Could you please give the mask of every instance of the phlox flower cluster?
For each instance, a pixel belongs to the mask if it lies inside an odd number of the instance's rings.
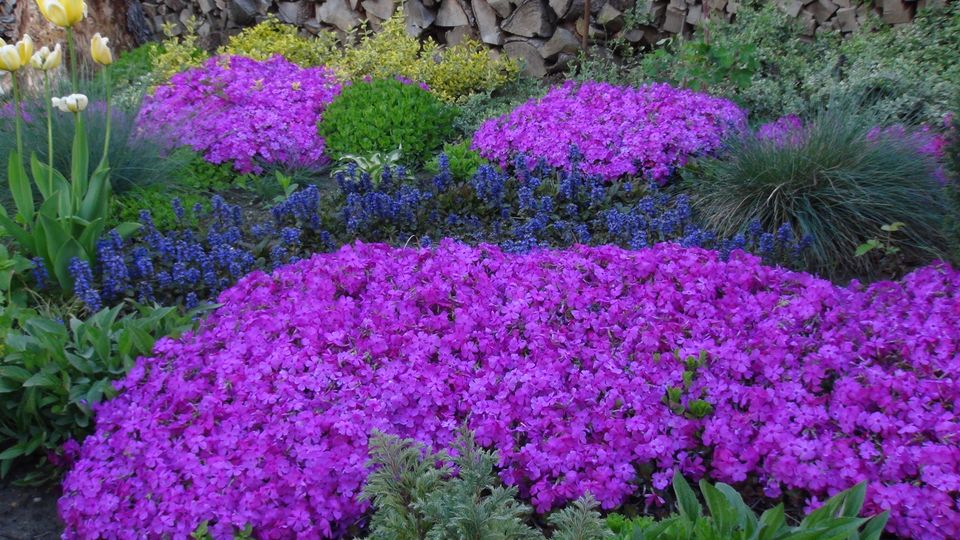
[[[211,58],[203,66],[174,75],[169,84],[161,86],[145,100],[139,119],[139,127],[146,133],[161,132],[174,146],[188,146],[200,153],[211,163],[232,162],[238,172],[261,172],[263,163],[302,167],[310,167],[324,163],[324,140],[317,134],[316,124],[326,106],[339,94],[340,88],[333,72],[324,68],[301,68],[278,55],[266,61],[258,61],[239,56],[223,56]]]
[[[899,281],[841,288],[813,276],[764,265],[739,251],[723,262],[716,252],[667,244],[635,252],[608,245],[511,254],[489,245],[474,247],[446,240],[429,250],[356,243],[267,273],[254,272],[220,295],[221,306],[195,333],[159,341],[153,358],[141,358],[122,383],[120,396],[98,407],[96,433],[85,440],[74,468],[66,476],[59,506],[68,538],[184,537],[206,520],[215,539],[250,524],[257,539],[338,537],[362,522],[368,504],[357,499],[367,473],[367,441],[373,428],[444,448],[464,422],[483,445],[500,451],[500,476],[544,512],[589,491],[609,510],[644,488],[665,488],[670,471],[753,485],[772,498],[787,490],[807,495],[811,504],[860,481],[869,481],[866,512],[891,509],[890,532],[917,539],[960,538],[960,425],[954,408],[960,397],[960,273],[941,264],[922,268]],[[712,411],[698,418],[681,410],[698,398],[712,404]],[[705,359],[691,373],[687,355]],[[679,399],[664,399],[670,388],[680,389]]]
[[[552,89],[542,98],[529,101],[508,114],[486,121],[473,136],[473,148],[486,158],[505,166],[517,155],[541,157],[552,166],[570,169],[569,150],[575,146],[582,154],[581,165],[585,173],[602,175],[607,181],[630,175],[642,175],[661,184],[666,183],[676,168],[684,165],[690,156],[708,153],[718,148],[724,135],[745,123],[746,114],[730,101],[685,89],[677,89],[665,84],[649,84],[638,88],[617,86],[596,82],[577,83],[569,81]]]

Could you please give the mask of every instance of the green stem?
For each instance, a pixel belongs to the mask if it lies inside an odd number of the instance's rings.
[[[75,93],[79,92],[77,62],[77,57],[74,42],[74,34],[72,28],[66,28],[68,52],[70,57],[69,61],[70,67],[71,83],[73,88],[73,92]]]
[[[16,142],[18,157],[22,164],[23,154],[22,131],[21,125],[22,123],[21,115],[22,117],[21,99],[17,74],[14,72],[11,73],[15,108],[15,122]]]
[[[109,72],[109,66],[104,66],[102,71],[105,90],[106,104],[106,116],[104,145],[101,163],[106,165],[108,158],[109,147],[110,141],[112,116],[111,111],[111,88]]]
[[[48,156],[48,167],[49,165],[48,177],[47,194],[52,193],[53,179],[54,153],[53,145],[52,124],[52,98],[50,90],[49,73],[45,69],[44,74],[44,89],[46,106],[47,122]]]

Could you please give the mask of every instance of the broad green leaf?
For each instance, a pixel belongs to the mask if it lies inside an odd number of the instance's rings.
[[[0,224],[7,233],[15,239],[22,249],[31,253],[36,253],[36,244],[33,237],[30,232],[22,228],[4,213],[0,215]]]
[[[10,191],[15,203],[18,213],[27,223],[33,219],[34,207],[33,193],[30,180],[24,167],[21,157],[16,151],[10,153],[8,161],[8,179]]]
[[[52,174],[49,166],[40,162],[35,152],[31,154],[31,170],[34,180],[43,199],[45,200],[54,192]]]
[[[858,257],[862,256],[876,248],[877,246],[873,244],[869,243],[865,243],[858,246],[855,251],[855,256]]]
[[[702,509],[697,499],[695,494],[680,472],[676,471],[673,477],[673,488],[677,498],[679,514],[694,524],[702,514]]]
[[[72,151],[71,172],[71,176],[70,180],[72,189],[73,200],[79,202],[87,191],[89,166],[89,152],[85,129],[82,119],[82,115],[76,114],[74,126],[75,130]]]
[[[871,518],[864,527],[860,534],[860,540],[880,540],[881,535],[889,518],[889,511],[884,511],[884,512]]]
[[[31,387],[54,388],[58,386],[59,382],[57,378],[49,373],[43,372],[39,372],[30,377],[28,380],[23,383],[23,387]]]
[[[773,540],[778,538],[779,533],[786,525],[784,507],[782,503],[765,511],[761,516],[758,523],[758,527],[754,535],[757,540]]]
[[[711,485],[704,479],[700,479],[699,486],[707,505],[710,515],[716,523],[720,530],[726,533],[731,533],[737,529],[739,524],[738,521],[737,511],[730,506],[729,502],[723,494],[717,489]]]
[[[30,371],[18,366],[8,365],[2,365],[0,368],[0,377],[2,377],[10,379],[21,384],[33,375]]]
[[[0,460],[10,460],[23,455],[24,453],[24,448],[19,445],[7,449],[0,453]]]
[[[82,247],[74,240],[71,238],[61,246],[54,259],[54,272],[63,288],[68,291],[72,291],[73,287],[73,279],[69,272],[69,266],[70,262],[74,257],[83,258],[84,254]]]
[[[845,517],[858,517],[864,501],[866,492],[866,482],[860,482],[860,483],[846,491],[841,515]]]

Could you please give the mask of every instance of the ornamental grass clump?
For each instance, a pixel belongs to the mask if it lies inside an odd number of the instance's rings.
[[[737,234],[757,219],[766,228],[788,222],[799,234],[813,239],[806,258],[808,269],[835,278],[878,275],[878,260],[867,257],[853,257],[859,245],[878,234],[883,226],[899,222],[903,224],[897,246],[909,264],[922,264],[941,255],[945,242],[941,224],[945,215],[943,187],[937,177],[937,163],[931,137],[925,132],[914,133],[901,126],[879,129],[872,116],[837,106],[824,110],[806,124],[791,116],[760,128],[756,134],[744,131],[728,141],[723,156],[698,160],[684,176],[695,207],[705,226],[721,235]]]
[[[595,82],[568,82],[552,89],[543,98],[531,100],[506,115],[486,121],[473,136],[473,147],[485,158],[505,166],[517,155],[527,156],[532,164],[542,157],[549,165],[570,169],[570,147],[577,147],[583,158],[581,165],[584,172],[603,176],[608,180],[637,175],[662,184],[668,182],[677,167],[682,167],[691,156],[711,153],[719,147],[724,137],[745,123],[746,115],[733,103],[723,99],[663,84],[652,84],[634,88]]]
[[[249,526],[256,538],[335,537],[363,523],[370,504],[358,498],[370,473],[368,444],[374,431],[419,441],[435,451],[449,448],[462,424],[474,432],[478,446],[497,451],[499,479],[542,513],[590,493],[609,511],[636,495],[666,490],[675,471],[745,487],[767,496],[816,505],[827,497],[866,480],[865,516],[890,509],[889,533],[920,539],[960,538],[960,462],[957,377],[960,370],[960,273],[943,265],[926,266],[898,281],[842,288],[811,275],[762,265],[756,257],[736,253],[723,263],[716,252],[667,244],[634,252],[607,245],[511,255],[491,246],[472,247],[447,240],[434,249],[402,249],[359,243],[266,273],[254,272],[218,297],[222,306],[191,335],[158,341],[152,358],[141,358],[119,387],[119,395],[96,410],[96,433],[84,441],[76,464],[65,479],[59,507],[68,539],[130,535],[183,538],[205,521],[217,539]]]
[[[187,146],[202,154],[207,161],[216,164],[231,162],[239,173],[260,172],[266,163],[305,168],[320,166],[326,162],[323,138],[318,135],[315,126],[325,108],[341,91],[332,71],[322,68],[301,68],[277,55],[263,62],[237,56],[222,56],[209,59],[203,66],[174,75],[169,84],[158,87],[154,93],[146,98],[140,114],[140,127],[147,133],[159,132],[165,135],[173,146]]]

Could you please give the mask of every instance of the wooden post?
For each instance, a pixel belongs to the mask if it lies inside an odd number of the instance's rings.
[[[584,14],[583,18],[584,22],[584,32],[582,38],[582,48],[585,55],[589,54],[588,44],[588,40],[590,23],[590,0],[584,0]]]

